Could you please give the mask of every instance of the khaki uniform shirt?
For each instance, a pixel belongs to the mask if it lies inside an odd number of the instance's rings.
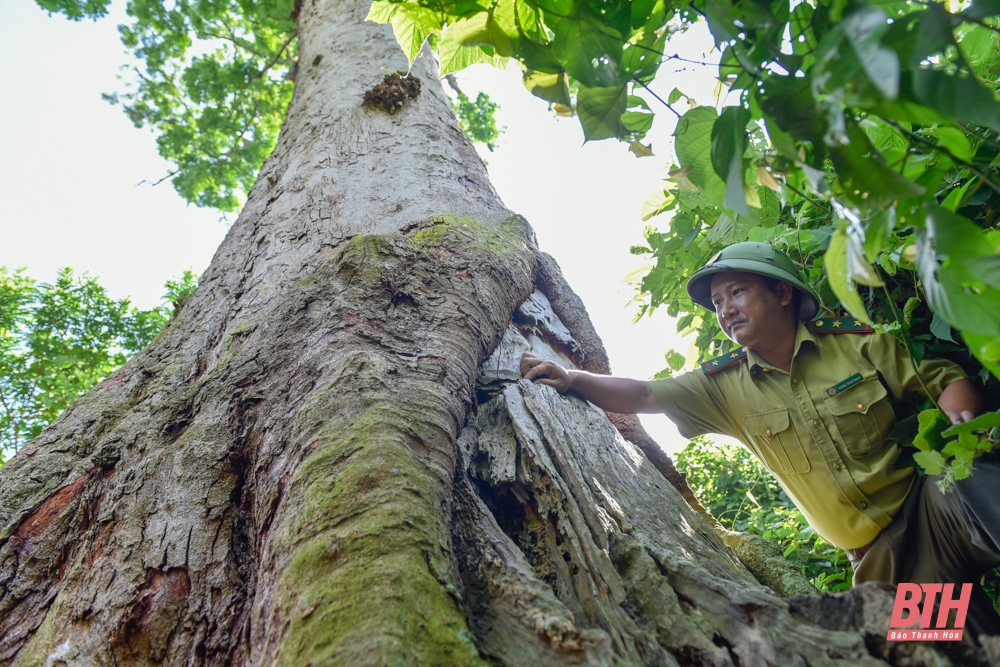
[[[846,550],[870,543],[891,521],[909,492],[915,473],[913,466],[896,469],[902,445],[886,438],[896,422],[889,398],[903,399],[923,390],[905,349],[890,334],[815,334],[799,323],[790,373],[773,367],[748,349],[742,362],[708,375],[701,369],[672,378],[649,382],[655,398],[685,438],[715,432],[740,439],[770,470],[813,527],[827,541]],[[935,399],[948,384],[966,376],[955,364],[941,360],[923,360],[918,371]]]

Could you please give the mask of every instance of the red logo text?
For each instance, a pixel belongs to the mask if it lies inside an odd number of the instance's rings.
[[[957,600],[954,596],[954,583],[942,584],[938,583],[926,584],[900,583],[897,588],[889,630],[886,639],[892,641],[961,641],[972,591],[972,583],[964,583]],[[937,614],[933,629],[930,622],[936,606]],[[949,619],[954,610],[954,620]]]

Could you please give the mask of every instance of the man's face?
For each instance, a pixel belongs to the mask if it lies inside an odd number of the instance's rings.
[[[726,272],[713,275],[711,283],[711,301],[715,305],[718,322],[724,334],[739,345],[754,348],[782,333],[782,329],[788,326],[789,318],[785,307],[792,302],[792,287],[786,283],[778,283],[772,291],[760,275],[742,272]]]

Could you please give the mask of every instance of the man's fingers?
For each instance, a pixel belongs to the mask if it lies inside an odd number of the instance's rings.
[[[535,378],[542,377],[547,377],[547,372],[550,365],[540,360],[538,364],[532,365],[526,373],[523,373],[524,378],[530,380],[535,381]]]
[[[542,361],[530,353],[525,351],[520,360],[520,372],[524,377],[531,368],[542,362]]]
[[[946,414],[949,418],[952,424],[961,424],[970,421],[976,417],[971,411],[964,411],[960,412],[952,411],[946,411]]]

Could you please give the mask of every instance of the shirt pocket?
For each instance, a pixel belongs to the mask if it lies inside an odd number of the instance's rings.
[[[889,431],[895,419],[894,412],[888,400],[888,395],[885,388],[876,377],[871,377],[846,390],[833,396],[826,396],[824,400],[843,439],[844,446],[852,457],[861,458],[881,451],[884,446],[883,434]]]
[[[797,433],[792,429],[787,407],[744,416],[746,430],[751,437],[758,454],[766,466],[775,473],[786,474],[800,474],[808,472],[811,466]]]

